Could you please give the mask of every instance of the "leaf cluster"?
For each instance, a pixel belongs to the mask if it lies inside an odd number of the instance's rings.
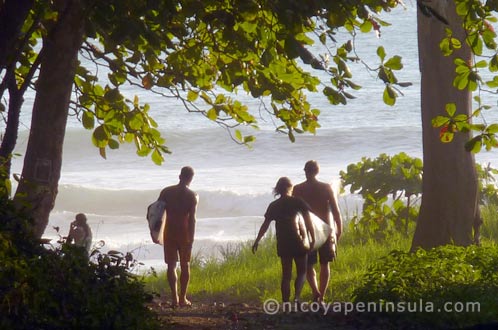
[[[390,25],[376,15],[383,11],[389,11],[398,5],[398,1],[339,1],[327,2],[269,1],[163,1],[127,0],[95,1],[86,0],[82,2],[86,19],[84,24],[85,38],[80,50],[81,61],[74,79],[74,91],[71,106],[73,113],[81,120],[84,127],[93,131],[92,140],[102,157],[106,157],[106,150],[118,148],[121,143],[134,143],[139,156],[150,156],[157,165],[164,161],[163,155],[170,152],[155,123],[148,113],[149,106],[139,101],[136,95],[126,95],[126,86],[133,86],[164,97],[180,100],[189,112],[199,113],[229,130],[236,142],[248,145],[254,141],[253,135],[244,136],[238,126],[258,127],[257,115],[235,97],[242,92],[260,100],[261,109],[277,120],[276,131],[286,133],[293,142],[296,133],[317,132],[320,110],[313,108],[307,99],[307,94],[321,91],[332,104],[345,104],[354,97],[348,90],[361,88],[352,79],[352,74],[348,64],[360,60],[354,53],[354,37],[358,32],[365,33],[372,31],[379,35],[382,26]],[[23,92],[28,86],[35,89],[36,73],[43,57],[45,47],[44,38],[53,29],[62,29],[58,18],[64,13],[57,3],[36,1],[25,22],[17,47],[18,53],[9,55],[18,89]],[[395,56],[387,60],[378,51],[382,64],[377,69],[381,81],[386,84],[385,101],[392,106],[398,93],[394,85],[405,87],[398,82],[392,71],[401,69],[401,59]],[[351,35],[351,39],[339,46],[335,35],[342,27]],[[325,47],[326,54],[314,55],[312,48],[317,40]],[[330,76],[330,83],[322,82],[312,73],[319,70]],[[5,79],[0,85],[0,97],[8,84]]]
[[[456,5],[457,14],[462,18],[462,25],[466,33],[464,40],[456,39],[451,29],[446,28],[446,37],[442,39],[439,45],[444,56],[450,56],[463,47],[469,47],[472,54],[472,60],[470,61],[457,56],[454,61],[455,67],[455,76],[452,85],[459,90],[467,90],[471,92],[475,92],[474,101],[478,106],[468,115],[465,109],[457,109],[454,103],[447,104],[445,110],[446,114],[438,116],[432,120],[433,127],[440,129],[440,139],[444,144],[452,141],[456,132],[465,133],[470,137],[465,146],[467,150],[476,153],[480,152],[483,147],[488,151],[498,146],[497,136],[498,128],[497,123],[491,123],[475,124],[471,123],[473,118],[485,117],[484,111],[491,109],[492,105],[486,104],[482,95],[484,93],[494,95],[498,94],[498,78],[495,74],[498,70],[498,44],[496,40],[497,34],[493,25],[498,21],[495,14],[498,10],[497,1],[457,0]],[[474,132],[474,137],[469,136],[469,132]]]
[[[421,159],[409,156],[405,153],[400,153],[393,156],[382,154],[374,159],[363,157],[360,162],[347,165],[347,170],[340,173],[342,187],[349,187],[349,193],[358,194],[363,198],[363,206],[361,214],[355,214],[350,221],[351,231],[360,238],[365,239],[372,238],[384,240],[395,232],[399,232],[408,235],[418,217],[419,209],[419,201],[422,195],[423,164]],[[484,166],[476,162],[476,170],[478,178],[479,200],[479,206],[498,205],[498,190],[495,182],[498,171],[489,164]]]
[[[374,159],[364,157],[360,162],[348,165],[347,170],[340,172],[342,186],[349,186],[350,193],[359,193],[364,199],[363,209],[361,215],[355,215],[351,221],[352,231],[361,237],[367,238],[372,237],[383,240],[395,232],[401,232],[407,235],[418,215],[418,200],[421,195],[422,170],[422,163],[421,159],[411,157],[403,152],[393,156],[382,154]]]

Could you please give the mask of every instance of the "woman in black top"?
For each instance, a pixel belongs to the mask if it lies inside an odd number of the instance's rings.
[[[299,212],[303,215],[306,228],[306,232],[310,232],[310,248],[312,248],[314,241],[314,236],[313,229],[309,215],[309,207],[303,200],[292,196],[292,184],[289,178],[283,177],[278,180],[274,190],[275,196],[281,196],[269,205],[265,214],[265,219],[260,229],[257,237],[251,250],[255,253],[257,249],[259,242],[269,228],[271,221],[275,220],[275,226],[277,242],[277,253],[281,260],[282,270],[281,290],[283,302],[288,302],[290,298],[290,284],[292,272],[292,262],[295,262],[297,275],[294,284],[295,290],[295,300],[299,302],[301,291],[305,282],[307,254],[308,249],[303,246],[303,238],[300,234],[296,224],[296,218]]]

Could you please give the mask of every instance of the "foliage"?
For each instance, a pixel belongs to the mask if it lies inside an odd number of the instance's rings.
[[[349,224],[357,234],[366,238],[371,237],[378,239],[384,239],[394,232],[402,232],[407,236],[411,225],[418,215],[418,200],[421,194],[422,162],[419,158],[412,158],[403,152],[393,156],[382,154],[375,159],[363,158],[361,162],[348,165],[346,172],[340,171],[342,186],[350,185],[350,193],[360,193],[364,200],[363,209],[361,215],[354,215]]]
[[[476,166],[477,176],[478,174],[479,201],[480,205],[486,206],[489,205],[498,205],[498,190],[495,183],[496,180],[495,175],[498,174],[498,170],[492,167],[489,162],[485,167],[477,163]]]
[[[493,26],[497,21],[495,14],[498,10],[498,2],[494,1],[464,0],[456,0],[456,7],[457,13],[462,19],[466,35],[465,40],[459,40],[454,37],[451,29],[446,28],[446,36],[439,45],[443,55],[449,56],[465,45],[470,48],[474,58],[472,63],[457,57],[454,62],[456,75],[453,81],[453,86],[460,91],[465,89],[476,93],[474,100],[477,106],[470,116],[458,113],[454,103],[448,103],[445,110],[446,114],[435,117],[432,121],[434,127],[439,128],[441,142],[448,143],[452,141],[455,133],[473,131],[477,133],[465,145],[467,150],[477,153],[484,147],[488,151],[498,146],[497,136],[498,130],[498,124],[494,123],[487,124],[485,120],[483,124],[472,124],[472,118],[485,117],[485,112],[493,107],[486,103],[483,94],[497,94],[498,76],[494,75],[498,68],[498,45],[496,41],[497,35]]]
[[[80,49],[80,57],[90,60],[91,65],[85,66],[80,61],[74,81],[74,95],[71,105],[73,112],[87,129],[93,130],[92,141],[104,158],[108,149],[116,149],[124,142],[134,143],[139,156],[150,156],[157,165],[163,162],[163,154],[170,152],[149,113],[149,105],[142,103],[138,96],[124,95],[123,86],[131,85],[154,94],[181,100],[188,111],[200,113],[209,119],[229,129],[242,125],[257,127],[257,119],[246,106],[235,98],[238,93],[248,94],[261,101],[261,108],[279,120],[276,130],[287,134],[292,141],[295,133],[309,132],[314,133],[319,126],[317,119],[320,111],[311,107],[306,96],[308,92],[318,93],[320,84],[325,84],[321,91],[332,104],[344,104],[354,96],[349,91],[361,88],[352,81],[352,74],[348,64],[360,60],[354,52],[354,38],[358,32],[380,34],[381,27],[389,25],[376,15],[384,11],[389,11],[398,5],[397,1],[340,1],[316,3],[303,3],[280,1],[259,2],[249,1],[135,1],[87,1],[81,1],[84,16],[85,40]],[[25,91],[27,87],[35,88],[36,74],[46,45],[41,41],[53,29],[60,28],[60,17],[65,13],[59,4],[36,0],[16,42],[17,51],[9,56],[3,81],[0,85],[0,97],[7,90]],[[401,88],[411,84],[398,82],[394,72],[403,68],[400,56],[389,57],[381,46],[377,51],[380,64],[372,69],[385,86],[384,101],[393,106]],[[240,143],[249,144],[255,139],[252,135],[244,136],[241,130],[235,128],[234,139]],[[352,38],[340,45],[335,38],[339,28],[345,28]],[[318,58],[308,50],[317,40],[324,48],[324,53]],[[318,69],[330,77],[329,83],[321,81],[311,73]],[[15,77],[17,84],[7,84],[7,77]],[[2,108],[6,110],[7,100],[2,98]]]
[[[481,214],[483,222],[480,232],[482,237],[483,241],[489,240],[487,241],[496,241],[498,237],[498,204],[487,204],[481,208]]]
[[[156,318],[145,305],[152,297],[145,292],[141,278],[129,273],[135,262],[130,254],[124,255],[118,252],[110,252],[106,254],[94,250],[91,263],[85,249],[64,243],[57,248],[47,249],[31,236],[29,223],[15,212],[9,201],[2,200],[0,223],[0,258],[2,262],[0,266],[0,328],[6,329],[154,329],[157,325]]]
[[[482,247],[473,246],[463,247],[449,245],[427,250],[420,249],[413,253],[409,252],[394,251],[371,266],[364,276],[363,282],[354,293],[355,302],[377,302],[387,307],[389,303],[410,303],[414,306],[423,306],[416,311],[405,309],[405,313],[397,313],[394,309],[393,317],[404,317],[433,325],[455,328],[473,324],[489,322],[498,320],[496,313],[498,306],[496,298],[498,291],[498,247],[494,245]],[[445,303],[452,303],[451,308]]]
[[[349,186],[350,193],[358,193],[364,200],[363,208],[360,215],[354,214],[350,220],[350,226],[359,238],[367,239],[371,237],[383,240],[394,232],[400,232],[408,235],[418,216],[419,200],[421,196],[423,169],[422,159],[413,158],[404,153],[400,153],[393,156],[382,154],[374,159],[363,157],[361,162],[348,165],[347,170],[340,172],[342,187]],[[498,205],[498,190],[495,183],[495,175],[498,174],[498,170],[489,165],[483,166],[476,162],[476,168],[478,177],[480,206]]]

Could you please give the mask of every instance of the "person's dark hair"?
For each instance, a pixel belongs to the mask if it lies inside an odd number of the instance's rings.
[[[86,223],[87,221],[86,215],[82,213],[78,213],[75,217],[75,220],[82,223]]]
[[[291,180],[287,177],[281,177],[277,182],[277,183],[273,190],[275,196],[280,195],[285,195],[292,187],[293,186]]]
[[[188,166],[186,166],[182,168],[180,174],[180,179],[183,179],[188,180],[192,179],[194,175],[194,171],[192,167]]]
[[[307,161],[304,167],[304,171],[307,173],[314,175],[318,174],[319,170],[319,166],[317,161],[315,160],[310,160],[308,161]]]

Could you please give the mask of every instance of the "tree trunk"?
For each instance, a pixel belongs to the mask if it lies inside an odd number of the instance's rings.
[[[457,16],[454,1],[448,1],[446,11],[443,15],[447,17],[450,25],[446,25],[436,18],[424,16],[418,9],[418,36],[421,79],[421,103],[423,138],[423,160],[424,164],[421,208],[412,244],[412,250],[420,247],[426,249],[450,243],[465,246],[472,244],[472,231],[477,211],[477,177],[474,156],[463,147],[470,137],[470,133],[456,133],[452,143],[440,143],[439,130],[432,127],[431,120],[438,115],[447,115],[444,106],[448,103],[456,103],[457,113],[471,114],[471,94],[468,90],[458,91],[452,84],[455,74],[454,58],[458,57],[471,62],[471,51],[464,42],[465,34],[461,24],[461,19]],[[440,41],[446,36],[444,28],[451,28],[454,37],[462,41],[462,48],[450,56],[444,57],[439,47]]]
[[[83,23],[84,15],[81,0],[66,0],[58,3],[63,7],[59,13],[59,20],[44,41],[43,47],[45,54],[42,59],[39,76],[37,83],[37,92],[34,103],[30,134],[26,151],[21,179],[14,200],[18,206],[27,207],[35,222],[34,232],[37,237],[41,237],[48,223],[48,217],[54,205],[61,171],[63,145],[69,105],[77,61],[78,51],[83,41],[84,27]]]
[[[23,96],[24,92],[17,90],[16,81],[12,73],[8,72],[6,79],[9,85],[9,105],[7,121],[4,135],[0,147],[0,167],[0,198],[6,199],[10,198],[10,191],[7,190],[6,180],[10,180],[10,176],[12,160],[12,154],[16,145],[18,136],[19,121],[21,108],[24,100]]]

